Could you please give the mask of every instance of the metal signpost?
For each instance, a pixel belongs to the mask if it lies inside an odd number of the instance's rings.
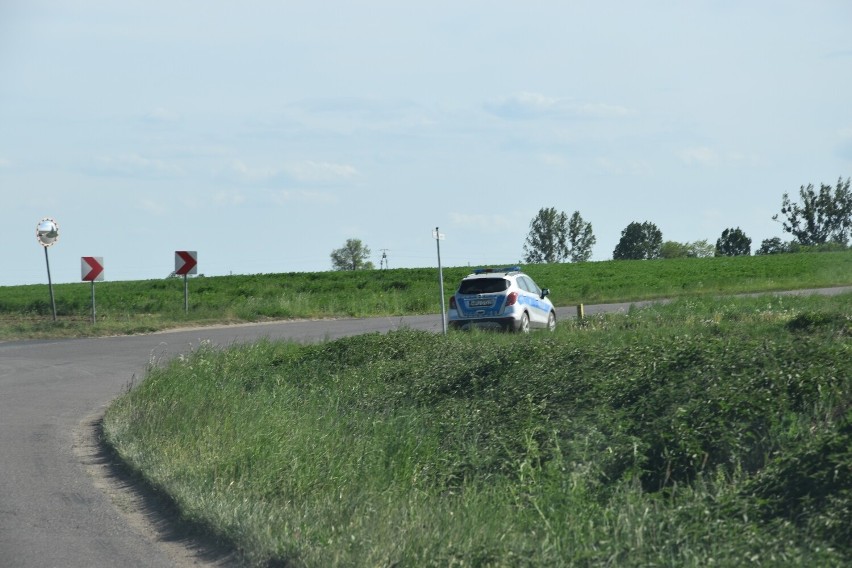
[[[440,241],[445,239],[445,235],[439,232],[439,228],[437,226],[432,234],[436,240],[439,275],[441,306],[441,318],[443,335],[446,335],[447,331],[444,290],[442,269],[440,253]]]
[[[96,324],[95,284],[95,281],[104,281],[104,266],[103,257],[81,257],[81,277],[82,281],[87,281],[91,282],[92,316],[92,323]]]
[[[36,237],[38,241],[44,248],[48,279],[50,296],[52,309],[53,321],[57,321],[57,315],[49,263],[48,248],[56,243],[59,237],[59,228],[57,222],[51,218],[43,218],[37,225]]]
[[[175,251],[175,274],[184,276],[184,289],[185,311],[187,314],[189,309],[188,296],[188,282],[187,278],[188,274],[197,274],[197,251]]]

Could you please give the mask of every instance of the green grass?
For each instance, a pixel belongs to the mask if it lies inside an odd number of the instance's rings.
[[[189,282],[190,312],[184,312],[183,279],[96,283],[97,324],[91,323],[91,287],[89,283],[54,285],[58,320],[53,322],[48,285],[0,287],[0,339],[141,333],[183,326],[305,318],[356,317],[440,313],[440,303],[437,268],[343,272],[295,273],[192,278]],[[852,284],[852,251],[790,254],[750,257],[593,262],[576,264],[527,265],[523,268],[542,286],[550,288],[555,305],[560,306],[685,296],[700,296]],[[449,296],[470,267],[444,268],[444,293]]]
[[[151,366],[147,379],[112,404],[103,422],[106,439],[147,481],[173,497],[183,515],[233,544],[254,565],[307,566],[847,566],[852,555],[852,293],[835,297],[686,298],[667,305],[564,323],[554,332],[522,336],[473,332],[438,335],[409,330],[360,336],[312,345],[268,341],[219,350],[206,345],[180,358]]]

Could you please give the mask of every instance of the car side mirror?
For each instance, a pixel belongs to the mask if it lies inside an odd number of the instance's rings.
[[[542,288],[541,297],[542,299],[549,295],[550,294],[550,290],[548,288],[544,288],[543,290]]]

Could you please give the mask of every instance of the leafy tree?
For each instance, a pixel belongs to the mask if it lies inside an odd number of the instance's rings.
[[[373,269],[374,267],[373,263],[368,260],[371,250],[358,239],[347,239],[345,245],[338,249],[333,250],[330,254],[333,269],[341,271],[346,270]]]
[[[568,244],[568,216],[563,212],[558,212],[554,207],[540,209],[538,213],[530,223],[530,230],[524,245],[524,262],[531,263],[553,263],[563,261],[569,255]]]
[[[751,249],[751,239],[738,227],[736,228],[726,228],[722,233],[720,238],[716,240],[715,253],[716,256],[746,256],[750,255]]]
[[[572,215],[568,222],[568,243],[569,251],[568,255],[570,258],[571,262],[583,262],[587,261],[591,258],[592,248],[596,242],[596,238],[593,233],[591,223],[585,222],[577,210]]]
[[[531,263],[550,263],[561,262],[569,258],[572,262],[588,261],[592,253],[592,248],[596,241],[591,224],[584,221],[579,211],[575,211],[569,219],[565,212],[560,212],[552,207],[540,209],[537,215],[530,223],[530,230],[524,245],[524,262]]]
[[[674,241],[666,241],[662,243],[660,251],[660,257],[665,259],[680,258],[705,258],[714,256],[715,252],[715,246],[711,244],[705,239],[692,242],[681,243]]]
[[[800,186],[799,195],[802,204],[791,202],[788,193],[783,194],[781,213],[773,216],[773,220],[781,220],[783,230],[793,235],[799,244],[807,246],[819,245],[830,241],[845,245],[852,231],[852,195],[849,178],[844,182],[840,177],[833,192],[830,185],[820,184],[820,191],[816,192],[813,185]]]
[[[763,240],[759,248],[755,254],[760,255],[778,254],[791,252],[790,244],[783,242],[779,237],[774,237],[772,238]]]
[[[715,246],[711,244],[708,240],[704,239],[688,243],[688,252],[687,256],[691,258],[707,258],[715,256]]]
[[[661,257],[662,239],[662,234],[655,224],[646,221],[645,223],[632,222],[622,231],[620,240],[613,252],[613,259],[618,260],[637,259],[655,259]]]
[[[682,243],[674,241],[666,241],[661,244],[660,254],[661,258],[667,259],[680,258],[684,258],[688,257],[689,248],[687,243]]]

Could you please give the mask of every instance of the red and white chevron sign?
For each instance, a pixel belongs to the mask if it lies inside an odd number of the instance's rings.
[[[197,251],[175,251],[175,274],[180,275],[197,274]]]
[[[81,257],[81,275],[82,281],[87,281],[91,282],[104,280],[104,264],[103,257]]]

